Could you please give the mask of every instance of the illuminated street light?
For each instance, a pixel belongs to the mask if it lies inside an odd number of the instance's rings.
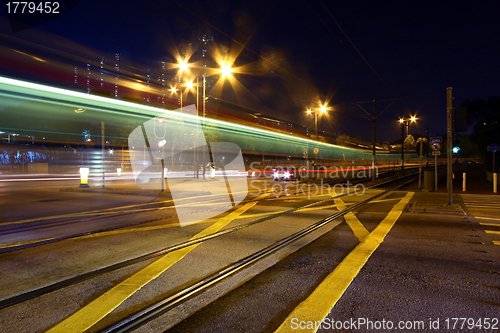
[[[180,91],[180,110],[182,114],[183,104],[183,92],[187,89],[192,89],[194,86],[195,85],[191,82],[187,82],[185,88],[187,88],[183,90],[182,87],[182,85],[180,89],[175,88],[177,87],[173,87],[170,89],[171,93],[175,94],[178,90]]]
[[[322,114],[326,113],[326,112],[328,109],[326,105],[322,105],[319,109],[315,109],[314,112],[315,122],[315,132],[316,140],[318,140],[318,111],[322,112],[320,113]],[[312,109],[308,109],[306,112],[308,113],[306,114],[310,114],[314,111]],[[317,161],[317,154],[315,154],[315,158]]]
[[[409,128],[410,122],[412,123],[416,122],[417,118],[416,116],[409,116],[411,117],[407,120],[404,118],[400,118],[399,121],[400,125],[401,123],[402,135],[401,154],[401,170],[404,170],[404,151],[405,133],[405,125],[407,128],[407,135],[409,135]]]
[[[181,71],[187,71],[187,70],[189,66],[190,65],[186,62],[188,61],[181,61],[178,65]]]
[[[323,114],[327,112],[328,108],[326,105],[322,105],[319,109],[315,109],[314,111],[312,109],[307,109],[306,113],[309,114],[313,113],[314,112],[315,120],[315,130],[316,140],[318,140],[317,125],[317,121],[318,111],[320,111],[322,115]]]
[[[233,69],[232,69],[230,64],[226,64],[223,62],[221,62],[220,65],[221,65],[221,69],[218,71],[222,73],[222,77],[231,77],[231,73],[233,72]]]

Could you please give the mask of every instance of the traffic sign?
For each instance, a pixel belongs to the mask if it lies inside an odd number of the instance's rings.
[[[499,147],[499,145],[495,143],[491,143],[493,144],[490,144],[490,150],[491,152],[495,152],[498,151]]]
[[[440,151],[441,149],[441,143],[437,142],[433,142],[435,143],[431,143],[431,149],[434,151]]]
[[[442,153],[439,151],[433,151],[432,154],[434,156],[438,156]]]
[[[317,155],[319,153],[319,149],[318,148],[314,148],[313,152],[315,152],[313,153]]]
[[[432,152],[433,150],[433,155],[440,155],[438,154],[434,154],[434,152],[440,152],[441,148],[442,141],[442,137],[431,137],[430,139],[431,147]]]

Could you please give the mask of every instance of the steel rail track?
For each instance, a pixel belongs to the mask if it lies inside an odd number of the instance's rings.
[[[255,253],[232,264],[196,283],[167,298],[156,303],[100,331],[100,333],[108,333],[129,332],[134,330],[170,310],[199,293],[209,288],[213,285],[238,272],[310,233],[343,216],[348,213],[368,204],[372,201],[409,183],[415,181],[415,178],[375,195],[344,210],[336,213],[301,230]]]
[[[115,271],[144,261],[149,260],[186,247],[213,239],[251,226],[260,223],[306,208],[335,200],[333,198],[329,198],[311,203],[258,219],[248,223],[223,230],[207,236],[184,242],[134,258],[104,267],[64,280],[14,296],[5,299],[0,301],[0,309],[6,308],[62,289],[101,275]],[[388,180],[379,184],[374,185],[368,188],[374,188],[398,181],[415,175],[415,173],[410,173],[397,178]],[[344,212],[344,214],[358,207],[358,203],[357,205],[332,215],[333,216]],[[390,191],[390,189],[376,196],[380,196]],[[348,193],[335,197],[338,198],[349,194]],[[289,196],[293,194],[286,194],[278,197]],[[371,202],[375,197],[365,200]],[[414,181],[413,179],[406,183]],[[255,200],[246,200],[249,202]],[[362,201],[366,204],[368,202]]]
[[[160,220],[177,217],[176,213],[168,216],[163,216],[160,218],[147,219],[141,221],[103,228],[48,239],[36,240],[23,244],[0,248],[0,254],[11,252],[33,247],[61,241],[77,238],[85,236],[127,228],[158,221]],[[72,217],[68,220],[64,220],[48,224],[41,224],[41,222],[53,220],[57,221],[65,217],[43,217],[27,223],[34,227],[33,231],[42,228],[51,227],[79,222],[85,222],[95,218],[114,218],[126,215],[145,213],[142,211],[126,212],[120,211],[121,207],[109,208],[100,210],[96,210],[94,215],[88,214],[84,214],[82,219],[80,216]],[[8,229],[0,232],[1,235],[4,235],[21,231],[25,231],[31,227],[27,227],[23,230],[17,229]],[[141,206],[150,206],[165,203],[163,202],[154,202],[139,204]],[[285,194],[273,197],[278,198],[285,196],[299,195],[299,191],[295,193]],[[327,181],[323,184],[341,183],[346,180]],[[170,207],[158,207],[154,211],[162,210]],[[361,179],[352,185],[369,180],[367,179]],[[243,200],[240,204],[244,204],[254,200]],[[392,174],[388,172],[383,174],[385,176]],[[265,198],[268,200],[273,198]],[[149,210],[152,208],[145,208]]]

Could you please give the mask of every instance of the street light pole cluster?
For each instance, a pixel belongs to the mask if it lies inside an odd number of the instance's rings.
[[[408,119],[402,118],[399,119],[399,123],[401,124],[402,134],[401,153],[401,170],[404,170],[404,151],[405,133],[405,127],[407,127],[407,136],[409,133],[409,127],[410,123],[414,123],[417,119],[416,116],[412,116]]]
[[[307,114],[311,114],[314,113],[315,121],[315,137],[317,141],[318,139],[318,133],[317,128],[318,122],[318,114],[322,114],[326,113],[327,109],[328,109],[326,105],[322,105],[321,107],[313,110],[311,109],[306,110]]]
[[[307,114],[309,115],[313,113],[314,113],[315,121],[315,138],[318,142],[318,114],[324,114],[326,113],[328,109],[325,103],[318,108],[311,109],[311,108],[306,111]],[[317,154],[315,151],[315,161],[317,161]]]
[[[181,78],[179,88],[175,87],[175,86],[170,89],[171,93],[174,94],[179,90],[180,100],[180,111],[182,114],[183,108],[183,96],[184,92],[192,89],[196,86],[196,108],[197,116],[199,116],[199,112],[198,108],[199,102],[199,96],[198,92],[199,84],[199,73],[196,74],[197,81],[196,85],[192,81],[188,81],[184,84],[182,83],[183,79]],[[223,61],[219,61],[220,67],[217,72],[221,73],[221,78],[231,78],[233,70],[230,63]],[[206,95],[206,74],[205,72],[201,74],[202,76],[202,85],[203,89],[202,94],[203,116],[204,118],[206,114],[205,107],[207,98]],[[181,75],[187,75],[189,68],[193,66],[185,60],[182,60],[177,63],[177,66]],[[206,156],[203,153],[203,179],[205,179]],[[195,164],[198,165],[198,157],[196,152],[195,157]],[[198,173],[196,169],[196,178],[198,178]],[[218,70],[213,68],[212,68],[211,71]]]

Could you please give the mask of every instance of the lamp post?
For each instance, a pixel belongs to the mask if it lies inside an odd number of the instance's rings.
[[[405,125],[407,128],[407,135],[409,135],[409,127],[410,123],[416,122],[417,119],[416,116],[412,116],[408,119],[402,118],[399,119],[399,123],[401,124],[402,134],[401,156],[401,170],[404,170],[404,152],[405,134]]]
[[[218,71],[221,75],[222,78],[231,78],[233,70],[230,65],[233,63],[220,60],[215,60],[219,63],[220,67]],[[207,67],[203,67],[204,71],[202,73],[202,83],[203,87],[202,96],[202,105],[203,119],[206,115],[206,102],[208,99],[206,96],[206,79],[207,75],[205,71]],[[188,70],[190,66],[187,61],[182,60],[178,62],[177,66],[178,66],[180,72],[184,72]],[[199,72],[195,75],[197,76],[196,93],[197,95],[196,100],[196,104],[197,116],[199,116],[198,110],[199,98],[199,94],[198,90],[199,86]],[[203,178],[205,181],[206,167],[207,162],[206,159],[207,157],[205,153],[203,153]],[[180,91],[180,108],[182,114],[183,102],[183,94],[184,91],[181,86]],[[194,87],[194,84],[191,82],[186,82],[186,89],[190,89]],[[173,94],[178,90],[174,87],[170,89]],[[197,164],[198,155],[197,157],[197,153],[195,159],[196,159],[195,164]],[[211,71],[217,70],[216,68],[212,68]]]
[[[326,105],[322,105],[319,109],[315,109],[314,111],[311,109],[306,110],[307,114],[310,114],[314,112],[315,122],[315,137],[317,141],[318,139],[318,114],[319,112],[322,114],[326,113],[327,109]]]
[[[325,105],[320,106],[322,107],[312,110],[313,109],[309,109],[305,112],[308,114],[312,114],[314,111],[315,123],[315,138],[318,142],[318,113],[322,114],[326,113],[327,109],[327,106]],[[317,155],[319,154],[315,154],[314,170],[316,168],[317,162]],[[313,178],[315,178],[315,173],[313,170]]]

